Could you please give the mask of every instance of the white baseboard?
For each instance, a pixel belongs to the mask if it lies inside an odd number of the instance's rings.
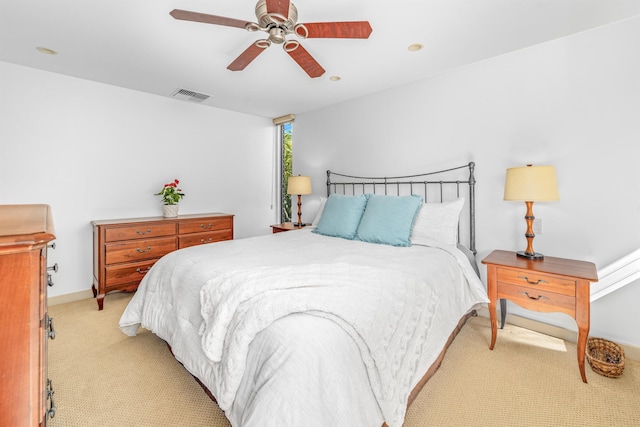
[[[577,339],[577,333],[560,327],[544,323],[508,313],[505,322],[513,325],[551,336],[575,343]],[[625,357],[633,360],[640,361],[640,347],[635,346],[623,343],[617,343],[624,349]],[[481,316],[489,318],[489,312],[487,307],[482,307],[476,311]],[[498,323],[500,322],[499,317],[499,309],[498,312]]]
[[[77,301],[89,298],[93,298],[93,294],[92,290],[89,289],[85,290],[76,292],[52,297],[48,297],[47,302],[49,306],[57,305]]]

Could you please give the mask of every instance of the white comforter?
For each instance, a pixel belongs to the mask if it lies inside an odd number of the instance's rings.
[[[177,358],[210,389],[234,426],[380,426],[384,420],[392,427],[402,425],[409,393],[440,352],[460,317],[475,305],[487,301],[485,291],[465,256],[455,248],[414,246],[409,248],[399,248],[315,235],[307,229],[298,231],[200,246],[171,253],[158,262],[146,276],[120,321],[121,330],[133,336],[140,324],[168,342]]]

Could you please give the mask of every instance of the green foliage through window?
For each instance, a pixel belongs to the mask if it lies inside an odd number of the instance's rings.
[[[291,196],[287,192],[287,188],[288,180],[292,173],[292,123],[284,123],[282,127],[282,176],[281,200],[282,200],[281,212],[282,222],[291,222]]]

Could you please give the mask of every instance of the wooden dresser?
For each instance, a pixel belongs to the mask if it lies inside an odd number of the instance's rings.
[[[53,390],[47,375],[47,339],[55,337],[51,321],[47,314],[47,248],[50,242],[55,239],[51,211],[48,205],[0,205],[0,326],[0,420],[0,426],[45,426],[48,418],[54,415]]]
[[[99,310],[103,310],[103,299],[108,292],[118,290],[131,292],[136,290],[141,280],[155,262],[164,255],[173,251],[191,246],[233,239],[233,215],[218,213],[183,215],[174,218],[154,217],[93,221],[93,233],[94,251],[92,292],[97,299]]]

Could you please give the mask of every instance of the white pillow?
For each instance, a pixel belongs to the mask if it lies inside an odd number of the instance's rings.
[[[432,240],[449,245],[456,245],[458,240],[458,224],[460,216],[465,200],[463,197],[451,202],[435,203],[427,203],[423,204],[418,213],[415,220],[410,239],[412,244],[428,244],[428,240]]]
[[[312,226],[316,227],[322,215],[327,198],[325,197],[321,197],[320,200],[320,205],[319,205],[317,213],[312,223]]]

